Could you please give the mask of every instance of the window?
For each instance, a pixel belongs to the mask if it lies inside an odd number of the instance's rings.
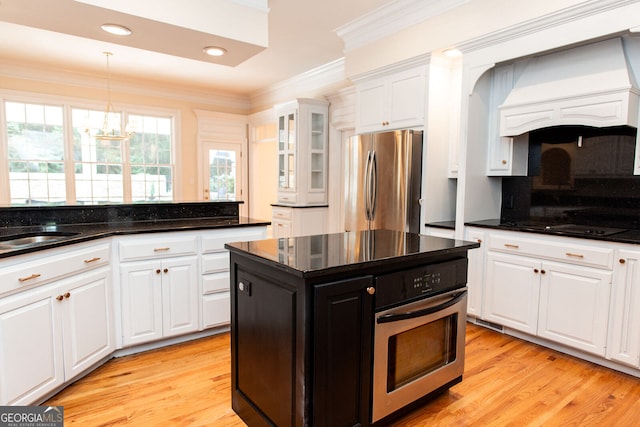
[[[14,102],[7,102],[5,106],[6,120],[7,149],[10,181],[10,199],[12,204],[34,204],[66,201],[64,159],[63,108],[59,106],[40,105]]]
[[[0,195],[5,194],[12,205],[47,203],[79,203],[92,204],[116,202],[153,201],[171,201],[174,197],[174,145],[173,126],[174,116],[170,115],[115,113],[114,119],[119,123],[126,117],[137,132],[128,140],[109,140],[95,139],[95,130],[102,128],[105,110],[72,107],[68,105],[49,105],[10,101],[4,101],[7,162],[9,166],[9,188],[0,188]]]
[[[74,179],[75,183],[76,203],[93,203],[120,202],[124,201],[123,156],[123,140],[101,140],[94,138],[91,132],[87,132],[83,129],[101,129],[105,112],[92,110],[72,109]]]
[[[136,123],[137,132],[130,140],[129,160],[131,165],[132,191],[132,201],[147,200],[172,200],[172,180],[173,172],[171,150],[171,119],[158,117],[129,115],[130,122]]]

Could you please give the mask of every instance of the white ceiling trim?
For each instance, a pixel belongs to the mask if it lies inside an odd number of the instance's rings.
[[[456,47],[465,54],[512,40],[531,34],[540,32],[544,30],[595,15],[631,4],[640,2],[640,0],[591,0],[530,20],[524,22],[465,42]]]
[[[251,97],[251,103],[254,109],[261,108],[270,107],[278,103],[284,102],[301,97],[312,97],[316,94],[326,89],[350,84],[345,76],[345,59],[341,58],[336,60],[271,86]]]
[[[221,109],[248,113],[250,109],[250,102],[248,97],[210,90],[194,89],[177,88],[173,85],[156,84],[148,81],[143,85],[138,83],[111,79],[111,91],[129,94],[201,104]],[[28,66],[0,61],[0,76],[10,78],[35,81],[53,84],[102,90],[103,87],[106,91],[106,76],[97,77],[90,75],[68,71],[58,70],[32,65]]]
[[[334,30],[344,42],[345,46],[345,52],[349,52],[383,38],[391,35],[471,1],[472,0],[396,0],[356,19]]]

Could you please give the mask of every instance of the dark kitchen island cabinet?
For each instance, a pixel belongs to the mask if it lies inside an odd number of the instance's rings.
[[[374,314],[377,301],[385,297],[375,291],[376,276],[452,260],[466,260],[467,251],[479,244],[386,230],[366,231],[232,243],[224,246],[230,250],[232,385],[232,407],[249,426],[366,426],[371,424],[371,409]]]

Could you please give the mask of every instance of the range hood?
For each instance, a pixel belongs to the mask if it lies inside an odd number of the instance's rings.
[[[516,136],[535,129],[561,125],[579,125],[599,127],[618,126],[624,125],[638,127],[638,115],[639,91],[627,60],[622,39],[616,38],[566,50],[530,59],[500,108],[500,136]]]

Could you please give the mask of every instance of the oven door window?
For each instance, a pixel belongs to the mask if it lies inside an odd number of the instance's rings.
[[[458,313],[447,316],[389,337],[388,348],[387,392],[391,392],[415,380],[419,379],[440,368],[456,360],[456,350]]]

